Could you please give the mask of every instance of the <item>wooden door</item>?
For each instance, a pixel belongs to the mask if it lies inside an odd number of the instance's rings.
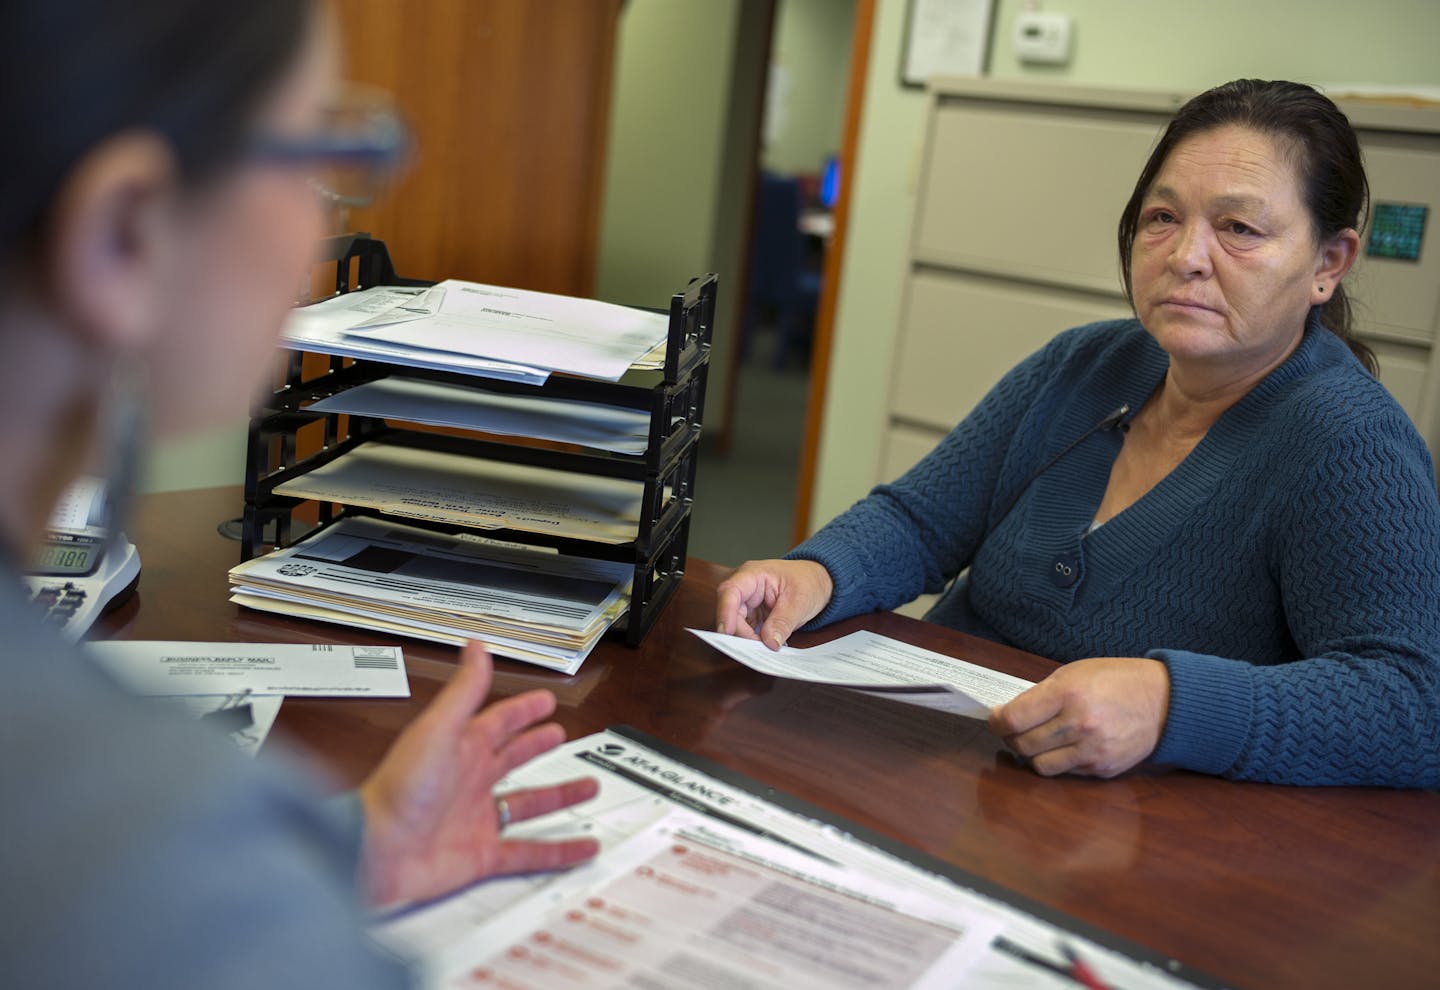
[[[399,274],[417,278],[453,277],[588,297],[593,289],[614,49],[620,0],[337,0],[333,6],[343,29],[347,79],[380,86],[393,94],[417,141],[409,168],[376,205],[350,212],[348,229],[365,230],[387,243]]]

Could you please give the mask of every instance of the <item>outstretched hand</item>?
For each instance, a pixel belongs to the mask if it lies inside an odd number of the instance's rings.
[[[1042,681],[991,713],[988,726],[1014,751],[1028,760],[1035,771],[1047,777],[1068,772],[1109,778],[1119,775],[1149,757],[1158,744],[1168,711],[1170,681],[1167,667],[1159,660],[1131,657],[1107,657],[1078,660],[1061,666]]]
[[[556,724],[535,725],[553,713],[556,699],[543,689],[508,698],[477,712],[489,692],[493,667],[484,646],[473,642],[465,648],[455,676],[395,742],[373,774],[358,789],[366,816],[361,866],[370,902],[377,906],[394,906],[431,898],[486,877],[563,868],[593,857],[599,847],[591,838],[549,842],[503,839],[492,788],[507,772],[563,742],[563,730]],[[594,779],[584,778],[556,785],[504,793],[511,821],[523,821],[587,800],[599,789]]]
[[[758,639],[773,650],[779,650],[788,640],[792,633],[822,611],[833,595],[833,582],[827,568],[817,563],[805,560],[760,560],[745,563],[717,587],[717,632],[753,640]]]

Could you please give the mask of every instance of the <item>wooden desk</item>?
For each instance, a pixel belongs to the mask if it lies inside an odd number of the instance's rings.
[[[1248,988],[1395,988],[1440,986],[1440,793],[1368,789],[1303,789],[1236,783],[1185,773],[1133,776],[1110,782],[1079,778],[1043,779],[1016,765],[981,725],[835,690],[773,681],[711,651],[683,629],[713,623],[713,591],[726,569],[692,560],[684,585],[639,651],[607,639],[572,678],[505,661],[497,662],[496,696],[544,685],[561,699],[557,718],[574,737],[622,722],[773,785],[1023,894],[1236,984]],[[217,536],[216,523],[239,514],[239,489],[215,489],[143,497],[131,533],[144,562],[138,595],[105,621],[115,636],[135,638],[304,642],[389,642],[380,635],[264,616],[227,604],[225,572],[238,558],[238,545]],[[345,783],[357,781],[375,764],[390,741],[452,671],[456,650],[400,639],[405,649],[414,696],[410,701],[286,700],[275,732],[312,751]],[[1049,661],[895,615],[877,613],[795,640],[801,646],[865,628],[1036,680],[1054,666]]]

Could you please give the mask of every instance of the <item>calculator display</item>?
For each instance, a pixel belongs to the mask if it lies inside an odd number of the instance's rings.
[[[49,533],[29,573],[37,575],[70,576],[85,576],[96,570],[104,553],[105,545],[103,539],[97,537],[65,533]]]

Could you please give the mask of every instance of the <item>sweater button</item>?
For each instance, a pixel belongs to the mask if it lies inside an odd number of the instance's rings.
[[[1050,573],[1050,578],[1055,585],[1062,588],[1067,588],[1073,585],[1079,578],[1079,562],[1069,559],[1062,558],[1055,561]]]

